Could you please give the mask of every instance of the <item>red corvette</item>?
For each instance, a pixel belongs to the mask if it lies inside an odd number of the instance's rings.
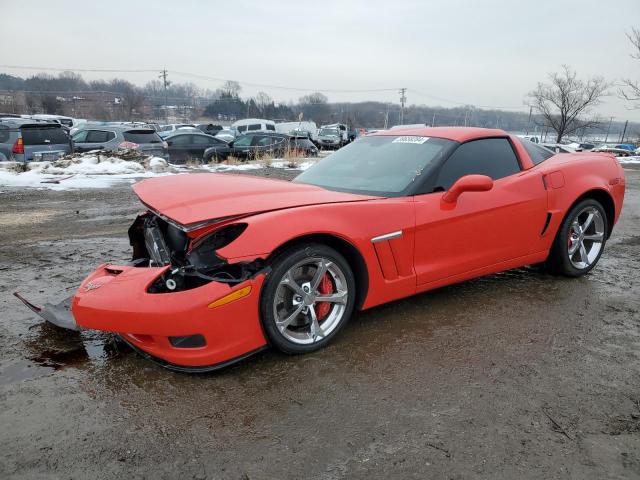
[[[613,155],[593,153],[557,154],[499,130],[471,128],[428,128],[386,131],[364,137],[329,156],[290,182],[238,175],[212,174],[180,175],[143,180],[132,187],[147,209],[128,230],[134,258],[128,265],[103,264],[88,276],[71,299],[42,309],[22,300],[47,320],[61,327],[115,332],[134,349],[173,370],[205,372],[231,363],[271,345],[287,353],[306,353],[325,346],[344,326],[353,312],[460,281],[529,264],[543,263],[554,272],[571,277],[583,276],[596,265],[621,211],[625,187],[624,173]]]

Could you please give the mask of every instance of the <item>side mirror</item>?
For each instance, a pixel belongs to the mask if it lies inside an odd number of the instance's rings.
[[[489,176],[483,175],[477,175],[465,175],[457,180],[442,197],[442,201],[449,203],[455,203],[460,195],[464,192],[474,192],[487,191],[493,189],[493,181]]]
[[[168,141],[166,142],[168,146],[170,146],[174,143],[172,141]]]

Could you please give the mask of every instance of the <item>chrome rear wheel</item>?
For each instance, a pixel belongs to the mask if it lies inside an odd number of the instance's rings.
[[[569,227],[567,251],[571,264],[577,269],[585,269],[592,265],[598,258],[604,243],[605,237],[605,221],[600,211],[593,206],[588,206],[579,211],[574,217]]]

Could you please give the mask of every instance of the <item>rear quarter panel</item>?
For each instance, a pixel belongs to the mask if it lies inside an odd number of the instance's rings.
[[[619,218],[624,197],[624,174],[615,157],[607,154],[576,153],[572,154],[558,154],[543,162],[534,168],[542,172],[547,185],[548,201],[548,210],[553,215],[544,239],[549,248],[561,223],[571,207],[580,197],[591,191],[599,191],[607,193],[613,200],[615,212],[613,223],[615,224]]]

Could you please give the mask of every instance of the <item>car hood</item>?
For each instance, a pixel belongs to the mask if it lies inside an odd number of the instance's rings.
[[[143,203],[152,210],[190,229],[197,228],[202,222],[233,217],[245,216],[263,212],[295,207],[320,204],[373,200],[379,197],[331,191],[316,186],[280,180],[268,179],[254,176],[206,173],[174,175],[147,179],[135,184],[133,190]]]

